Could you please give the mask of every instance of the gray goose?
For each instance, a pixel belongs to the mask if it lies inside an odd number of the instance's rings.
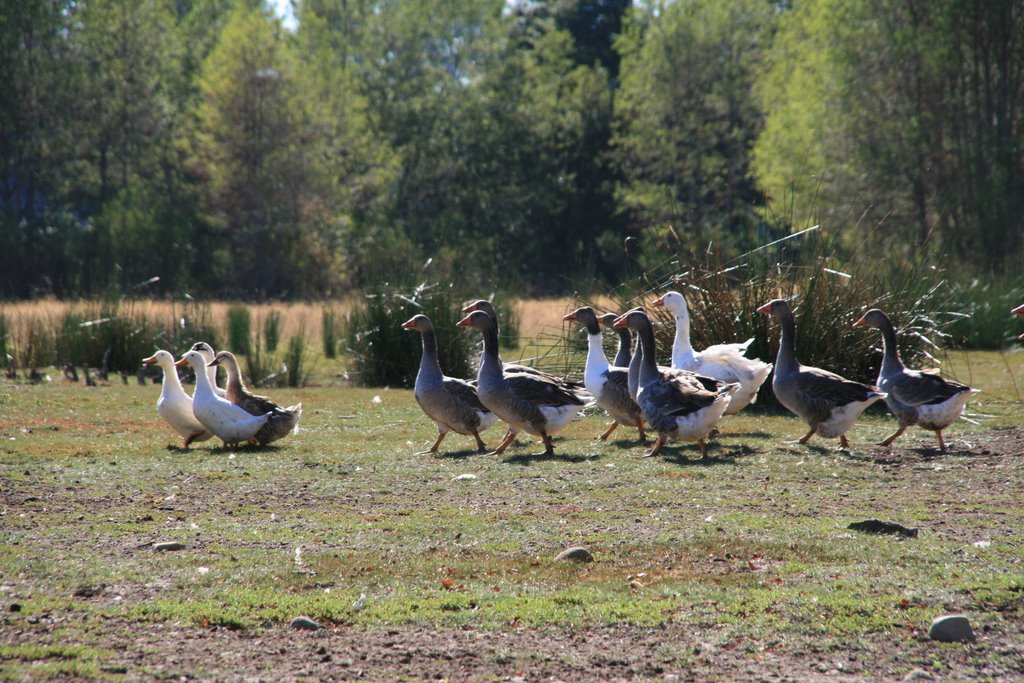
[[[519,386],[512,388],[513,381],[504,370],[499,354],[497,329],[492,318],[482,311],[474,311],[458,322],[459,327],[473,327],[483,334],[484,348],[477,378],[477,388],[480,401],[492,412],[509,424],[509,431],[493,453],[500,454],[512,443],[517,432],[522,431],[540,437],[545,446],[544,455],[553,455],[551,436],[566,426],[584,405],[584,401],[561,383],[537,376],[521,375],[517,381]]]
[[[581,386],[577,383],[565,380],[535,368],[519,364],[503,363],[503,370],[506,375],[527,375],[543,378],[557,383],[570,391],[575,391]],[[478,299],[465,306],[461,311],[467,315],[475,311],[481,311],[488,315],[493,322],[496,333],[500,328],[495,309],[490,301],[483,299]]]
[[[638,404],[629,394],[628,385],[628,369],[622,366],[618,367],[610,366],[604,351],[602,337],[597,316],[590,306],[582,306],[565,316],[562,320],[579,322],[588,333],[588,354],[584,371],[584,387],[594,398],[598,406],[604,409],[613,419],[611,426],[597,438],[602,441],[607,439],[620,423],[638,427],[640,441],[646,443],[642,413]],[[626,345],[628,349],[628,332]],[[622,344],[620,339],[620,352]]]
[[[697,441],[702,458],[707,458],[705,441],[728,407],[731,397],[739,388],[738,383],[722,384],[715,390],[709,390],[686,377],[663,372],[657,365],[653,328],[647,314],[640,310],[632,310],[617,319],[614,324],[615,329],[629,328],[637,333],[640,342],[634,357],[640,356],[637,402],[650,427],[658,432],[658,438],[651,451],[643,457],[654,456],[669,439]]]
[[[631,347],[632,343],[630,331],[627,329],[614,330],[612,326],[618,315],[614,313],[605,313],[597,317],[600,323],[617,333],[618,337],[618,345],[615,357],[611,364],[616,367],[629,368],[632,357]]]
[[[795,319],[787,301],[776,299],[758,308],[757,312],[774,316],[781,326],[781,339],[774,370],[772,389],[780,403],[807,423],[811,430],[798,442],[805,445],[815,433],[825,438],[839,438],[841,449],[850,447],[845,433],[869,405],[887,396],[876,387],[849,380],[837,374],[818,368],[800,364],[795,355]]]
[[[252,415],[269,415],[267,422],[254,436],[249,442],[266,445],[282,438],[292,432],[297,432],[302,410],[302,403],[285,408],[281,407],[266,397],[253,394],[244,383],[237,360],[231,352],[221,351],[207,365],[214,369],[219,366],[224,367],[227,373],[226,396],[227,400]]]
[[[427,316],[420,314],[403,323],[402,328],[419,332],[422,340],[422,352],[420,365],[415,382],[414,397],[423,411],[437,426],[439,435],[429,450],[416,455],[436,454],[441,443],[449,431],[474,437],[480,453],[486,452],[486,447],[478,433],[492,425],[499,419],[481,403],[475,386],[464,380],[443,375],[439,364],[435,329]]]
[[[878,388],[887,393],[885,400],[898,422],[898,430],[879,444],[888,447],[901,435],[908,426],[916,425],[935,432],[942,452],[947,451],[941,431],[951,425],[962,413],[968,400],[975,390],[963,384],[944,379],[933,373],[907,369],[899,355],[896,332],[888,316],[881,309],[870,309],[853,325],[859,327],[872,327],[880,330],[883,341],[883,358],[877,381]]]

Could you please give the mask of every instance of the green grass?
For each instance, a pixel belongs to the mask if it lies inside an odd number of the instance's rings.
[[[931,434],[910,429],[890,454],[864,447],[892,432],[892,419],[872,412],[851,431],[852,454],[836,453],[833,440],[793,446],[804,425],[786,414],[755,413],[728,420],[703,464],[692,445],[672,445],[665,456],[647,459],[622,428],[608,444],[593,441],[607,421],[593,414],[574,423],[556,443],[556,458],[534,457],[539,447],[522,439],[501,458],[476,455],[469,438],[449,435],[440,458],[412,455],[432,443],[435,428],[419,411],[409,391],[312,387],[271,392],[280,403],[304,402],[302,431],[272,447],[228,452],[207,442],[186,452],[154,413],[158,386],[82,387],[55,382],[48,385],[7,384],[0,387],[0,599],[0,679],[33,675],[111,678],[103,668],[111,658],[92,631],[97,622],[256,631],[278,627],[301,613],[333,625],[365,630],[413,627],[460,629],[650,627],[686,623],[739,657],[746,647],[792,654],[832,638],[908,652],[934,616],[952,611],[968,613],[977,630],[1018,633],[1024,616],[1020,492],[1020,457],[976,457],[981,445],[934,457]],[[1024,410],[1014,388],[1017,356],[951,354],[944,369],[983,386],[977,427],[960,421],[946,435],[954,444],[986,442],[996,427],[1021,423]],[[859,535],[846,524],[873,516],[922,528],[915,540]],[[555,554],[572,545],[588,546],[598,561],[582,565],[554,562]],[[172,539],[186,544],[181,552],[157,553],[149,544]],[[85,586],[101,587],[92,598],[75,594]],[[483,435],[490,445],[501,437],[497,426]],[[676,661],[687,661],[692,652],[665,652]],[[60,625],[53,633],[28,620]],[[31,641],[13,636],[38,629]]]

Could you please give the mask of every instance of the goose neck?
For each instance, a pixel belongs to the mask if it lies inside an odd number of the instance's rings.
[[[904,365],[899,355],[898,344],[895,329],[887,317],[879,327],[883,341],[883,355],[882,368],[883,372],[890,371],[898,371],[904,369]]]
[[[779,321],[781,329],[781,336],[776,365],[776,373],[784,373],[788,371],[794,371],[798,369],[798,363],[795,353],[795,343],[796,329],[794,316],[789,312],[782,316]]]
[[[421,362],[419,372],[422,378],[440,377],[442,373],[439,363],[436,333],[432,330],[428,330],[421,333],[422,341],[422,349]]]

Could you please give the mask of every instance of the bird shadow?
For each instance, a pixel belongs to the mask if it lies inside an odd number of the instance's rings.
[[[521,454],[508,457],[501,461],[506,464],[529,465],[540,462],[555,462],[580,463],[599,460],[601,456],[597,454],[584,454],[534,453],[532,454]]]
[[[733,431],[721,430],[716,438],[771,438],[773,435],[767,432],[759,431],[733,432]]]
[[[439,460],[466,460],[473,457],[483,456],[487,455],[490,451],[480,451],[474,447],[460,450],[434,453],[432,457]],[[428,453],[423,455],[430,455]]]
[[[714,442],[706,443],[705,448],[707,456],[703,458],[699,456],[699,447],[695,444],[676,447],[668,447],[671,451],[666,451],[664,447],[657,455],[662,457],[663,461],[680,466],[699,466],[704,467],[722,465],[737,465],[737,457],[755,453],[754,449],[744,446],[736,448],[730,448]],[[690,452],[696,457],[689,457]]]

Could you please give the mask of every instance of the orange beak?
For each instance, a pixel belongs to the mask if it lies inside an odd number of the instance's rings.
[[[867,323],[864,318],[863,315],[861,318],[856,321],[853,325],[855,327],[862,327],[867,325]]]
[[[475,302],[474,302],[462,308],[462,312],[467,314],[477,310]]]
[[[176,368],[177,367],[181,367],[184,366],[188,364],[188,361],[184,358],[182,358],[174,364]]]
[[[457,324],[457,326],[462,327],[471,327],[471,315],[467,315],[467,316],[460,320]],[[465,313],[465,308],[464,311]]]
[[[157,360],[155,356],[151,356],[151,357],[144,358],[141,362],[145,365],[157,364]]]
[[[578,318],[576,318],[576,314],[577,313],[573,312],[568,314],[563,317],[563,321],[574,321]]]
[[[1024,304],[1015,308],[1011,311],[1011,315],[1020,316],[1024,317]]]
[[[415,327],[414,318],[412,318],[402,324],[403,329],[414,329]]]
[[[664,299],[665,295],[661,295],[663,296],[659,297],[653,301],[651,305],[656,307],[660,307],[665,305],[664,303]]]
[[[612,326],[613,329],[627,329],[628,325],[626,320],[626,316],[620,316],[613,321]]]
[[[769,314],[771,313],[771,303],[769,302],[756,309],[756,312],[760,313]]]

